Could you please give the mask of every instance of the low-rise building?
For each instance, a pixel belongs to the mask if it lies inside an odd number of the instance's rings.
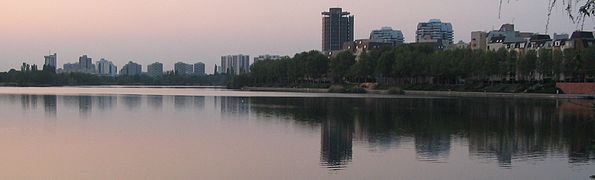
[[[359,39],[361,40],[357,40],[350,42],[348,42],[344,43],[343,47],[344,51],[348,51],[356,55],[356,60],[360,60],[359,59],[362,53],[372,50],[379,49],[385,47],[393,47],[394,45],[393,43],[389,42],[379,42],[368,39]]]
[[[266,54],[268,55],[262,55],[255,57],[254,58],[254,63],[259,62],[257,61],[270,60],[280,60],[285,58],[289,58],[288,56],[274,55],[270,55]]]

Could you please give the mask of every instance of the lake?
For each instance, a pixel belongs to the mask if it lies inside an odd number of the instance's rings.
[[[447,98],[368,95],[244,92],[211,88],[149,87],[106,87],[16,88],[2,87],[0,91],[0,146],[3,150],[0,154],[0,179],[586,179],[595,174],[595,140],[594,101],[582,100],[480,98]]]

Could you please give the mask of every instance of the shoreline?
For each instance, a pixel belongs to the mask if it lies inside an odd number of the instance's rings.
[[[405,94],[399,96],[424,96],[447,97],[476,97],[499,98],[528,98],[551,99],[593,99],[595,95],[589,94],[556,94],[534,93],[511,93],[489,92],[469,92],[447,91],[424,91],[404,90]],[[240,89],[240,91],[281,92],[287,92],[310,93],[329,93],[328,89],[318,88],[286,88],[264,87],[245,87]],[[367,90],[367,94],[375,94],[390,95],[387,90]]]

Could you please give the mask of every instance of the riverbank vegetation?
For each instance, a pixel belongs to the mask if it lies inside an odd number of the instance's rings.
[[[582,50],[571,49],[561,50],[542,49],[516,52],[503,49],[496,51],[483,51],[466,49],[436,50],[429,46],[412,44],[395,47],[388,47],[363,53],[357,57],[350,52],[342,52],[331,58],[317,51],[299,53],[295,57],[278,60],[266,60],[253,63],[250,74],[235,76],[230,83],[230,87],[256,86],[261,87],[300,87],[312,85],[327,88],[334,84],[349,85],[355,85],[368,82],[378,83],[380,88],[400,87],[411,90],[448,90],[471,91],[510,92],[541,92],[556,93],[555,81],[572,82],[593,82],[595,75],[595,49],[591,48]]]
[[[222,75],[208,75],[200,76],[178,75],[171,72],[166,73],[162,76],[153,77],[147,75],[125,76],[119,76],[113,77],[82,73],[55,73],[52,71],[46,70],[34,71],[36,70],[22,71],[10,70],[12,71],[0,73],[0,84],[7,86],[66,86],[89,85],[191,85],[214,86],[225,86],[228,80],[228,76]]]

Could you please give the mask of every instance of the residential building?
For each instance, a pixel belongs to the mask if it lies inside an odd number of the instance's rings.
[[[97,69],[97,73],[100,75],[107,76],[116,76],[117,74],[117,66],[114,65],[113,62],[107,60],[103,58],[101,58],[96,64]]]
[[[547,49],[551,49],[553,42],[550,36],[549,35],[535,34],[530,38],[527,48],[533,49],[534,50]]]
[[[78,72],[85,73],[95,73],[95,66],[92,62],[92,58],[90,58],[86,55],[82,55],[84,56],[79,57],[79,67]]]
[[[462,41],[460,41],[457,43],[451,46],[451,48],[458,49],[468,49],[470,45],[461,40]]]
[[[274,55],[270,55],[266,54],[268,55],[261,55],[259,56],[254,58],[254,63],[259,62],[257,61],[270,60],[280,60],[286,58],[290,58],[287,56]]]
[[[595,44],[595,40],[593,32],[581,31],[576,31],[571,35],[572,47],[578,49],[583,49],[591,47]]]
[[[175,63],[174,68],[174,73],[177,75],[191,75],[193,72],[193,65],[184,63],[182,62],[177,62],[179,63]]]
[[[348,42],[344,43],[343,48],[344,50],[349,51],[356,55],[356,60],[359,60],[360,55],[365,52],[369,50],[380,49],[380,48],[390,46],[388,47],[395,45],[391,42],[381,42],[375,41],[368,39],[360,39],[362,40],[357,40],[350,42]]]
[[[250,57],[247,55],[238,54],[240,55],[234,55],[222,56],[221,59],[221,65],[219,69],[219,73],[222,74],[233,74],[237,75],[247,73],[250,71]]]
[[[58,72],[63,73],[68,73],[79,72],[80,67],[79,63],[67,63],[63,64],[63,69],[60,71]]]
[[[163,74],[163,64],[158,62],[156,62],[147,66],[147,71],[149,76],[156,77],[162,76]]]
[[[354,16],[350,15],[350,12],[346,12],[341,9],[343,8],[330,8],[328,12],[322,12],[322,48],[323,52],[330,53],[342,50],[342,47],[345,42],[349,42],[354,40]]]
[[[44,66],[53,67],[53,69],[56,69],[57,67],[57,54],[55,53],[52,55],[44,56],[45,62],[44,61]]]
[[[382,27],[382,28],[378,30],[374,30],[370,33],[370,37],[369,37],[371,41],[387,43],[391,43],[393,46],[397,46],[403,44],[404,42],[404,37],[402,31],[398,30],[393,30],[392,27]]]
[[[442,22],[441,20],[437,19],[432,19],[428,22],[420,22],[417,27],[416,36],[416,43],[434,43],[438,44],[442,49],[448,47],[454,43],[454,33],[453,28],[451,23]]]
[[[142,66],[139,64],[135,63],[131,61],[130,62],[122,67],[119,74],[123,76],[132,76],[141,75],[142,73]]]
[[[515,30],[514,24],[503,24],[499,30],[489,32],[486,39],[487,41],[487,50],[495,51],[501,48],[519,48],[523,49],[526,48],[527,43],[531,38],[535,34],[528,32],[520,32]]]
[[[470,48],[473,50],[481,50],[486,51],[487,49],[487,38],[488,34],[487,32],[479,31],[475,31],[471,33],[471,35]]]
[[[568,34],[564,33],[560,34],[554,33],[553,40],[560,40],[569,39],[570,36]]]
[[[194,67],[194,72],[192,72],[196,75],[203,75],[207,74],[205,72],[205,64],[201,62],[197,62],[199,63],[195,63],[193,69]]]

